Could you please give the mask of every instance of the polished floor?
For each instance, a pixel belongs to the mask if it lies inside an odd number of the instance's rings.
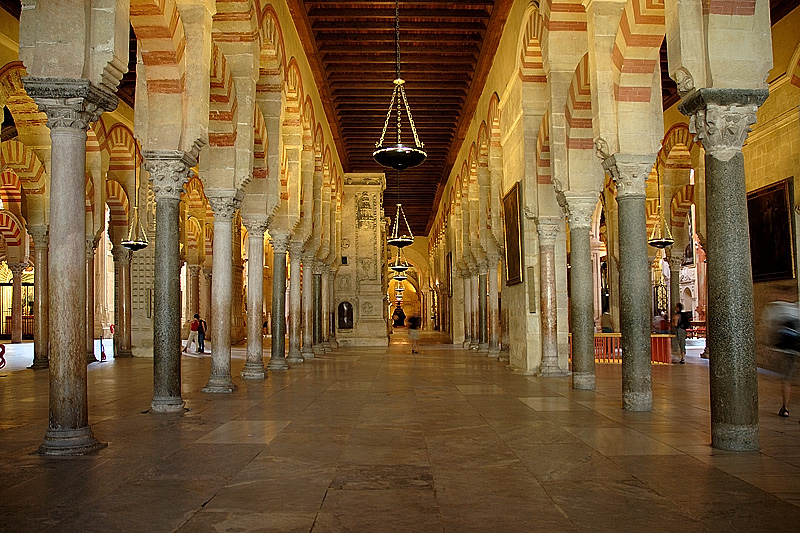
[[[401,342],[386,349],[339,349],[283,372],[271,372],[267,381],[242,381],[237,376],[244,362],[244,350],[234,349],[233,372],[239,389],[232,395],[209,395],[199,392],[209,376],[210,359],[200,356],[183,358],[183,394],[188,409],[184,415],[155,415],[148,412],[152,391],[152,359],[125,359],[92,364],[88,369],[90,418],[94,434],[109,446],[91,457],[43,458],[34,454],[46,430],[48,414],[48,372],[27,370],[19,346],[5,354],[10,363],[0,374],[0,530],[70,532],[427,531],[797,531],[800,515],[800,400],[789,419],[778,418],[780,382],[775,375],[760,372],[761,453],[720,452],[709,447],[708,364],[691,352],[687,364],[653,366],[654,411],[645,414],[621,411],[620,365],[598,365],[596,392],[571,390],[569,378],[540,378],[513,374],[504,364],[450,345],[433,345],[429,336],[417,355]]]

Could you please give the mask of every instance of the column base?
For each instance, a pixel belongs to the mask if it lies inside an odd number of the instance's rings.
[[[582,390],[595,390],[595,374],[592,372],[573,372],[572,377],[572,388]]]
[[[313,346],[313,350],[314,354],[319,355],[324,355],[325,351],[324,347],[320,344],[316,344],[314,345]]]
[[[230,377],[221,377],[211,376],[206,386],[201,389],[203,393],[222,394],[228,394],[233,392],[236,390],[236,386],[232,382]]]
[[[559,366],[555,365],[547,364],[542,364],[540,369],[539,376],[546,377],[562,377],[568,375],[568,372],[563,370]],[[591,374],[591,385],[592,385],[590,390],[594,390],[594,374]],[[572,388],[578,388],[577,386]]]
[[[489,350],[489,344],[487,343],[480,343],[478,346],[479,353],[480,352],[486,354],[488,354]]]
[[[120,358],[132,358],[133,354],[131,350],[127,349],[128,350],[119,350],[114,352],[114,357],[115,359]]]
[[[469,345],[469,349],[477,351],[479,347],[479,344],[474,342],[471,342]]]
[[[309,347],[308,348],[304,347],[301,351],[301,355],[305,361],[305,359],[314,359],[314,354],[313,350]]]
[[[338,341],[334,340],[336,339],[332,339],[329,341],[329,345],[332,350],[338,349]]]
[[[271,357],[267,365],[267,369],[272,370],[286,370],[290,368],[285,358],[281,357],[279,358]]]
[[[462,344],[462,347],[465,349],[469,349],[471,344],[471,341],[469,340],[464,340]]]
[[[90,363],[98,362],[98,360],[95,356],[94,353],[90,353],[92,354],[87,354],[87,364],[92,364]]]
[[[31,366],[27,367],[30,369],[36,370],[45,369],[49,368],[49,359],[45,358],[46,359],[34,359]]]
[[[183,413],[185,409],[185,402],[179,397],[163,397],[159,398],[154,398],[151,402],[151,412],[160,414],[177,413]]]
[[[296,353],[292,353],[290,352],[287,357],[286,360],[287,363],[296,364],[303,363],[304,359],[302,355],[298,352]]]
[[[83,428],[66,430],[62,429],[48,429],[45,435],[43,443],[40,446],[37,453],[41,455],[54,456],[73,456],[90,454],[108,446],[106,443],[102,443],[95,439],[89,426]]]
[[[652,392],[623,392],[623,409],[627,411],[632,411],[641,412],[652,411]]]
[[[255,380],[262,380],[267,378],[267,372],[262,363],[246,363],[240,374],[242,379]]]
[[[324,349],[326,352],[331,351],[331,347],[329,341],[323,341],[322,345]]]
[[[712,423],[711,433],[712,437],[711,447],[723,450],[734,451],[754,452],[759,450],[758,424],[750,425],[741,425],[717,423]]]

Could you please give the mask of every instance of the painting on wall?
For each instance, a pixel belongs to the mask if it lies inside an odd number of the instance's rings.
[[[506,286],[522,283],[522,258],[520,192],[520,185],[517,181],[503,198],[503,212],[506,264]]]
[[[750,192],[747,196],[752,270],[754,282],[788,279],[794,278],[793,216],[791,205],[792,177]]]

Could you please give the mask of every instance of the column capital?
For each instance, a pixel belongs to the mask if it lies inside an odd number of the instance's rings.
[[[192,166],[197,164],[196,158],[187,152],[176,150],[143,150],[144,169],[149,172],[156,200],[161,199],[173,199],[180,200],[180,195],[183,191],[183,185],[187,182]]]
[[[34,242],[34,246],[37,248],[42,247],[47,247],[49,239],[49,227],[46,225],[31,225],[26,228],[28,233],[32,238]]]
[[[288,249],[289,241],[289,231],[275,231],[270,233],[270,242],[273,248],[274,252],[281,253],[286,253]]]
[[[599,198],[599,192],[595,191],[587,191],[583,192],[573,191],[565,191],[564,195],[567,201],[568,213],[568,220],[571,230],[576,229],[590,229],[594,212]]]
[[[551,217],[536,217],[535,220],[539,237],[539,242],[540,246],[554,246],[556,240],[559,232],[561,219],[558,217],[549,216]]]
[[[683,261],[683,257],[679,256],[670,256],[667,261],[669,265],[671,270],[679,270],[682,266]]]
[[[646,181],[655,162],[656,154],[632,154],[616,153],[603,160],[603,168],[609,173],[616,183],[617,191],[616,195],[617,199],[624,198],[646,198]]]
[[[695,140],[701,142],[706,152],[714,158],[724,162],[739,154],[750,130],[750,126],[757,121],[756,111],[769,95],[768,89],[740,89],[702,88],[692,90],[683,97],[678,107],[681,113],[690,117],[689,131],[696,134]]]
[[[28,263],[7,263],[8,268],[12,273],[14,277],[20,276],[23,271],[28,267]]]
[[[484,275],[488,274],[488,261],[484,260],[478,262],[477,268],[479,276],[480,275]]]
[[[243,213],[242,221],[250,236],[260,236],[262,239],[269,224],[269,218],[265,215],[253,215],[249,214],[245,215]]]
[[[214,217],[222,220],[231,221],[236,211],[241,205],[243,197],[243,191],[239,189],[217,189],[209,188],[204,191],[208,199],[214,213]]]
[[[290,256],[290,261],[300,261],[303,252],[304,242],[300,241],[290,241],[288,245]]]
[[[203,268],[202,271],[203,276],[207,279],[206,280],[210,282],[212,277],[212,269],[208,268]]]
[[[191,277],[195,278],[199,278],[200,273],[202,269],[203,268],[199,265],[195,265],[191,264],[187,266]]]
[[[119,100],[117,96],[94,85],[88,79],[55,78],[34,77],[29,76],[23,78],[23,84],[26,92],[36,103],[41,111],[47,115],[49,129],[66,128],[87,131],[90,123],[97,121],[104,111],[113,111],[117,107]]]
[[[131,264],[132,255],[132,251],[125,247],[120,245],[114,245],[111,252],[115,263],[127,264]]]

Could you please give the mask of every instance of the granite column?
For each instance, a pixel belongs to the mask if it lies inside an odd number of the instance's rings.
[[[477,264],[470,267],[470,283],[471,305],[471,313],[470,320],[472,333],[470,342],[469,349],[474,350],[478,350],[480,342],[480,294],[479,272]]]
[[[35,252],[34,257],[34,355],[32,369],[40,369],[49,367],[49,333],[48,300],[48,227],[44,225],[34,225],[28,227],[28,231],[33,239]]]
[[[300,271],[301,257],[303,249],[303,242],[291,241],[289,244],[289,256],[290,264],[289,271],[290,275],[289,284],[289,348],[287,358],[287,363],[302,363],[304,360],[301,354],[300,348],[301,340],[301,275]]]
[[[132,357],[131,326],[132,299],[131,282],[131,268],[132,252],[127,248],[117,245],[112,248],[112,254],[114,259],[116,279],[116,297],[114,343],[114,358],[120,358]]]
[[[201,267],[198,265],[188,265],[189,277],[188,297],[189,303],[189,309],[188,318],[191,322],[194,314],[199,314],[199,294],[200,290],[199,285],[199,279]]]
[[[705,150],[706,221],[708,306],[707,313],[707,345],[710,353],[709,372],[712,447],[737,451],[755,451],[759,448],[758,425],[758,385],[755,346],[752,275],[744,163],[742,148],[751,124],[755,123],[757,109],[767,98],[769,90],[721,89],[695,89],[683,97],[678,109],[690,118],[690,131],[696,133]]]
[[[248,261],[247,284],[247,306],[248,312],[246,362],[241,374],[242,379],[265,379],[267,374],[263,361],[262,315],[263,303],[264,234],[268,225],[268,218],[249,215],[242,218],[248,233]]]
[[[273,264],[272,325],[271,356],[268,365],[269,370],[284,370],[289,368],[286,358],[285,347],[286,323],[286,284],[287,280],[286,271],[286,255],[289,243],[289,237],[288,232],[270,231],[271,243],[274,251]]]
[[[201,317],[209,324],[213,323],[213,311],[211,303],[211,297],[213,280],[212,269],[208,268],[202,268],[203,282],[201,288]],[[213,331],[209,328],[205,334],[205,341],[209,341],[213,335]]]
[[[304,359],[309,359],[314,358],[313,343],[314,337],[313,326],[314,322],[313,301],[313,271],[314,259],[308,256],[304,256],[302,262],[302,343],[301,354]]]
[[[460,271],[463,282],[464,296],[463,294],[464,306],[464,338],[463,347],[469,349],[472,343],[472,337],[473,333],[472,328],[472,305],[473,301],[472,296],[472,287],[469,269],[466,267],[460,270]]]
[[[322,310],[321,303],[322,283],[320,267],[316,262],[313,278],[313,326],[313,348],[316,354],[324,353],[324,348],[322,344]]]
[[[329,296],[328,300],[329,332],[329,345],[331,349],[338,349],[338,342],[336,339],[336,309],[334,285],[335,282],[336,272],[333,268],[329,268],[328,275],[328,285],[329,289],[328,292]]]
[[[330,267],[327,265],[323,265],[321,273],[321,323],[322,345],[326,352],[331,350],[329,341],[330,337],[330,314],[329,309],[330,305],[329,288],[329,277]]]
[[[539,240],[540,294],[541,329],[542,347],[542,361],[539,373],[544,376],[562,376],[567,373],[560,368],[558,359],[557,300],[556,270],[555,261],[555,242],[557,238],[561,222],[560,217],[538,217],[536,221]],[[579,381],[593,381],[594,375],[593,363],[594,359],[593,354],[588,366],[583,364],[583,373]],[[574,229],[582,235],[584,230]],[[586,363],[585,359],[580,363]],[[572,270],[574,272],[574,263]]]
[[[94,235],[86,235],[85,248],[85,261],[86,305],[85,309],[86,317],[86,355],[87,363],[97,362],[98,360],[95,355],[94,336],[95,309],[94,308],[94,267],[95,251],[99,240]]]
[[[50,314],[49,425],[38,453],[46,455],[80,455],[93,452],[105,445],[96,440],[88,423],[85,304],[86,295],[85,276],[85,156],[87,132],[90,122],[98,120],[103,111],[111,111],[117,107],[117,97],[82,79],[44,78],[29,76],[22,79],[25,89],[47,116],[51,139],[50,200],[50,234],[48,278],[54,281],[48,292]]]
[[[487,298],[488,286],[488,265],[485,261],[481,261],[478,267],[478,326],[479,330],[478,341],[478,350],[482,353],[488,354],[489,349],[488,334],[488,303]]]
[[[27,263],[7,263],[8,266],[12,273],[12,294],[11,317],[11,343],[22,343],[22,316],[23,312],[22,303],[22,292],[21,279],[22,273],[27,266]]]

